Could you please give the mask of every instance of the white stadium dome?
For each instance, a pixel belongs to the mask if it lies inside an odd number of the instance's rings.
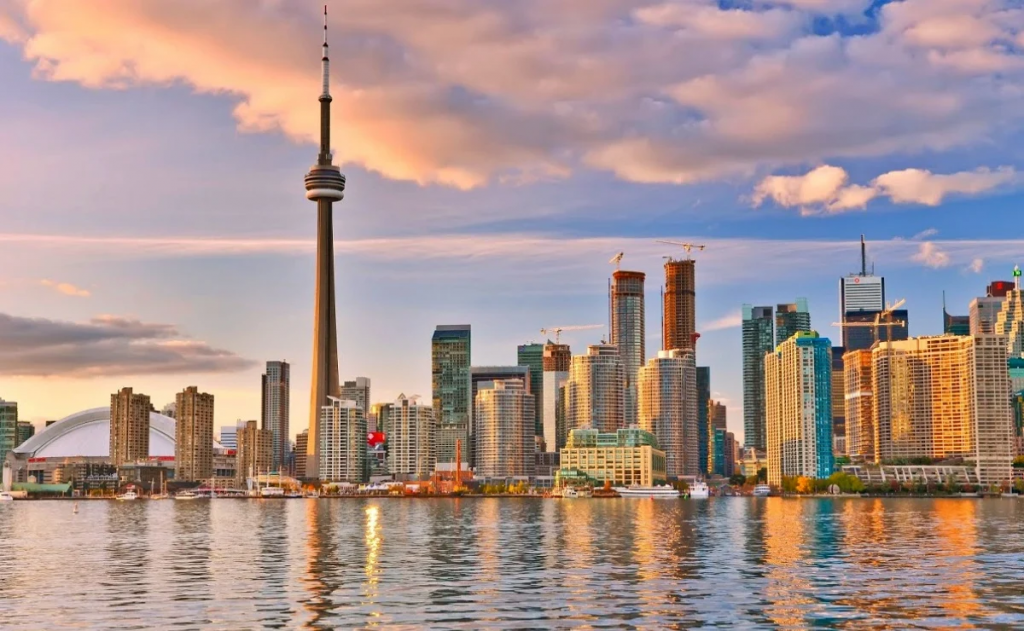
[[[109,457],[110,423],[110,407],[100,407],[86,410],[67,416],[46,428],[14,449],[15,453],[31,458]],[[150,412],[150,434],[149,457],[175,457],[175,419],[155,412]],[[214,440],[214,448],[223,449],[222,445]]]

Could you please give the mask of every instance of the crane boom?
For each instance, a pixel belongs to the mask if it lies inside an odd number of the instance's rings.
[[[694,248],[701,252],[707,247],[702,244],[696,244],[685,242],[666,240],[656,240],[657,243],[679,246],[685,250],[686,254],[686,260],[691,260],[691,252]],[[669,259],[670,263],[673,259]]]
[[[556,338],[556,343],[560,343],[560,336],[561,332],[566,331],[591,330],[592,329],[602,328],[605,326],[601,324],[594,324],[590,325],[572,325],[544,328],[540,329],[540,333],[546,335],[553,332]]]

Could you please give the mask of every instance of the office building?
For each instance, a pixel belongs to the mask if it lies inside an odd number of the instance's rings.
[[[666,474],[672,479],[704,472],[704,465],[699,461],[697,375],[693,350],[674,349],[669,351],[659,351],[658,356],[650,359],[638,372],[638,424],[640,428],[655,435],[666,459]]]
[[[475,478],[528,478],[534,476],[535,458],[534,434],[535,397],[527,392],[525,381],[520,378],[480,382],[475,399],[474,418]]]
[[[333,204],[343,200],[346,180],[339,168],[332,163],[330,112],[332,98],[329,89],[329,61],[326,22],[325,24],[321,68],[322,90],[319,97],[320,119],[319,150],[316,163],[305,176],[306,197],[317,204],[317,242],[314,311],[314,326],[309,417],[308,429],[309,435],[306,470],[311,478],[319,478],[318,467],[321,459],[318,449],[322,443],[316,433],[321,421],[321,412],[324,406],[330,405],[329,396],[337,397],[340,393],[337,326],[336,321]],[[275,457],[279,462],[288,433],[283,431],[278,438],[278,451]]]
[[[175,479],[188,481],[207,480],[212,477],[213,454],[214,396],[208,393],[200,393],[196,386],[189,386],[176,395],[175,452]]]
[[[281,471],[289,454],[290,420],[290,365],[284,361],[267,361],[266,370],[261,379],[262,393],[261,428],[273,432],[273,470]]]
[[[564,387],[568,378],[572,358],[569,345],[548,343],[544,346],[542,362],[543,378],[541,413],[543,435],[546,451],[556,453],[564,446],[567,432],[565,413]]]
[[[20,445],[35,435],[35,427],[31,422],[25,421],[17,421],[17,431],[16,446]],[[2,457],[0,457],[0,463],[2,463]]]
[[[723,477],[730,477],[737,472],[737,463],[739,459],[738,452],[738,445],[733,432],[726,431],[724,438],[724,466]]]
[[[774,350],[773,337],[773,311],[771,306],[752,306],[745,303],[742,310],[742,343],[743,417],[745,441],[747,447],[752,447],[762,451],[766,448],[764,356]]]
[[[729,476],[728,469],[728,463],[734,459],[728,453],[732,446],[728,439],[733,435],[727,429],[727,410],[725,405],[716,401],[708,401],[709,420],[708,431],[709,452],[706,467],[707,473],[714,475]]]
[[[617,270],[613,273],[610,291],[610,343],[618,348],[625,375],[624,413],[626,426],[631,426],[637,423],[637,374],[645,362],[645,313],[644,290],[645,273],[640,272]]]
[[[664,266],[665,274],[665,287],[663,299],[663,350],[684,349],[692,349],[696,343],[695,314],[695,261],[691,259],[679,260],[669,258]]]
[[[546,345],[537,343],[530,343],[517,346],[517,365],[529,367],[529,377],[528,392],[534,396],[536,404],[535,408],[534,431],[536,436],[543,436],[542,403],[544,395],[544,380],[543,376],[544,352]]]
[[[873,392],[872,351],[865,349],[853,351],[843,354],[843,386],[840,391],[844,393],[845,417],[846,454],[853,463],[868,462],[876,462]]]
[[[843,322],[875,322],[875,316],[885,310],[885,295],[884,278],[868,272],[864,236],[861,234],[861,273],[848,275],[840,279],[840,313]],[[876,336],[875,327],[842,327],[842,346],[849,351],[870,348]],[[888,335],[880,331],[879,335]]]
[[[357,405],[363,412],[367,419],[371,406],[371,379],[364,377],[358,377],[354,380],[346,381],[341,384],[341,399],[355,401]]]
[[[906,340],[909,336],[909,312],[904,309],[890,311],[885,317],[879,312],[872,311],[859,312],[846,314],[844,321],[850,324],[872,325],[868,326],[844,327],[846,338],[852,346],[852,350],[869,349],[877,342]],[[877,326],[873,326],[876,320],[888,324]]]
[[[110,397],[110,445],[109,454],[113,465],[117,467],[149,458],[150,424],[150,412],[152,408],[150,398],[143,394],[134,394],[132,388],[124,388]]]
[[[709,405],[711,424],[716,429],[727,429],[727,407],[722,403],[718,401],[714,401]]]
[[[461,441],[462,447],[461,452],[464,466],[468,468],[471,451],[470,436],[472,428],[471,333],[471,325],[439,325],[433,334],[432,341],[432,398],[437,424],[437,448],[436,455],[438,463],[455,463],[456,441]]]
[[[240,487],[245,485],[247,479],[254,478],[270,472],[273,464],[273,433],[269,430],[261,429],[255,420],[250,420],[239,426],[237,432],[238,448],[236,454],[236,470],[237,480]]]
[[[1008,357],[1017,358],[1024,356],[1024,292],[1019,289],[1011,289],[1005,293],[1004,299],[994,324],[994,333],[1005,336],[1007,347]]]
[[[611,432],[600,432],[596,429],[570,429],[566,445],[560,452],[560,469],[557,477],[563,480],[569,479],[592,483],[596,486],[603,485],[606,480],[614,486],[650,486],[664,484],[667,480],[665,454],[659,447],[656,437],[652,433],[636,428],[626,428]]]
[[[16,402],[0,399],[0,467],[5,461],[7,453],[11,451],[20,444],[18,440],[18,406]]]
[[[471,366],[471,391],[475,407],[476,397],[480,384],[487,382],[510,380],[518,380],[523,383],[526,394],[531,394],[532,375],[531,368],[526,365],[518,365],[514,366]],[[474,429],[476,424],[474,416]]]
[[[238,443],[237,438],[238,429],[242,422],[240,419],[235,425],[225,426],[221,426],[219,433],[219,441],[224,448],[230,450],[237,450]]]
[[[322,408],[318,438],[321,442],[320,453],[319,475],[321,480],[335,482],[362,483],[367,481],[367,431],[364,410],[354,401],[330,397],[330,404]]]
[[[831,352],[832,374],[832,401],[833,453],[835,457],[847,455],[845,408],[845,386],[843,356],[846,350],[842,347],[832,347]]]
[[[393,404],[389,404],[384,427],[388,445],[388,471],[395,476],[397,480],[428,480],[433,473],[436,465],[436,424],[433,406],[419,403],[419,398],[415,396],[407,398],[403,393]]]
[[[990,334],[995,332],[995,325],[1007,294],[1014,288],[1014,283],[1010,281],[994,281],[986,287],[986,296],[974,299],[969,305],[969,335]]]
[[[1024,389],[1013,392],[1012,404],[1014,415],[1014,458],[1024,455]]]
[[[1009,478],[1013,447],[1013,417],[1005,338],[994,334],[984,334],[977,336],[932,336],[881,344],[872,351],[876,459],[883,464],[894,460],[925,457],[940,460],[959,458],[974,462],[979,480],[984,484],[999,483]]]
[[[771,484],[781,484],[783,477],[802,476],[813,478],[827,478],[833,473],[831,390],[831,341],[812,332],[799,332],[778,346],[775,351],[765,356],[768,477]]]
[[[1008,369],[1011,385],[1011,391],[1016,392],[1024,389],[1024,357],[1019,356],[1015,357],[1012,356],[1008,358]]]
[[[811,331],[811,321],[806,298],[797,298],[795,303],[777,304],[775,318],[775,345],[778,346],[799,331]]]
[[[300,480],[307,479],[306,464],[306,459],[300,456],[308,452],[308,430],[304,430],[296,436],[295,445],[295,449],[296,457],[294,467],[294,477]]]
[[[949,335],[970,335],[970,315],[955,315],[949,314],[946,308],[945,293],[943,291],[943,333]]]
[[[701,471],[707,471],[711,438],[709,433],[710,421],[709,415],[710,393],[710,367],[697,366],[696,371],[697,406],[698,463]]]
[[[590,345],[586,355],[572,356],[568,378],[565,387],[566,425],[569,430],[587,428],[595,429],[602,432],[613,432],[622,427],[624,419],[624,369],[616,345]]]
[[[1006,297],[1008,293],[1016,287],[1016,280],[1011,281],[1001,280],[993,281],[986,286],[986,297]],[[1014,279],[1018,278],[1015,274]]]

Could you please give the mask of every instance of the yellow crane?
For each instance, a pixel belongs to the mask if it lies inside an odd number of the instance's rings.
[[[555,336],[555,342],[560,344],[560,336],[561,332],[566,331],[591,330],[591,329],[604,328],[604,324],[595,324],[591,325],[573,325],[554,327],[544,328],[540,329],[541,334],[547,335],[553,333]]]
[[[621,261],[624,256],[624,252],[619,252],[609,260],[609,264],[615,264],[617,272],[620,268]]]
[[[880,327],[884,327],[905,326],[905,321],[892,319],[892,312],[905,304],[906,299],[900,299],[894,303],[886,306],[885,310],[876,313],[874,322],[834,322],[832,326],[843,328],[855,328],[872,327],[874,330],[874,342],[878,343],[878,333]]]
[[[666,240],[656,240],[657,243],[679,246],[685,250],[686,254],[686,260],[691,260],[691,251],[695,249],[702,252],[706,247],[704,244],[696,244],[685,242]],[[668,261],[672,262],[673,260],[670,256]]]

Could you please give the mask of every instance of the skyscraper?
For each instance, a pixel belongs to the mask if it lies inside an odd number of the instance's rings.
[[[645,274],[641,272],[615,270],[610,290],[610,343],[618,347],[625,374],[625,426],[635,425],[637,419],[637,373],[645,361],[645,315],[644,288]]]
[[[638,424],[640,428],[655,435],[661,448],[665,453],[667,475],[672,478],[698,474],[704,471],[704,465],[699,461],[697,373],[693,350],[675,349],[668,351],[660,351],[657,357],[652,357],[638,372]]]
[[[944,334],[959,335],[970,335],[970,315],[953,315],[948,313],[946,309],[945,292],[943,292],[943,330]]]
[[[535,403],[535,397],[526,391],[525,383],[520,378],[481,382],[475,399],[474,418],[475,476],[482,478],[528,478],[534,475],[535,457],[533,420]]]
[[[993,328],[995,333],[1006,337],[1008,357],[1019,358],[1024,356],[1024,291],[1016,288],[1006,292],[1005,297],[998,314]]]
[[[709,423],[710,381],[710,367],[701,367],[696,367],[697,415],[698,461],[701,470],[706,472],[710,446]]]
[[[271,470],[273,454],[273,433],[269,430],[260,429],[255,420],[250,420],[239,426],[237,434],[238,446],[236,457],[236,478],[239,485],[244,485],[248,478],[254,478]]]
[[[208,393],[200,393],[196,386],[189,386],[176,395],[176,409],[175,478],[188,481],[207,480],[212,477],[213,452],[214,396]]]
[[[336,317],[333,227],[333,203],[344,199],[345,177],[332,162],[330,119],[329,62],[327,38],[327,14],[325,6],[324,21],[324,40],[322,48],[322,91],[319,97],[320,109],[320,142],[317,163],[311,167],[305,178],[306,198],[316,202],[318,215],[313,347],[312,360],[307,472],[310,477],[318,477],[320,439],[317,434],[322,408],[329,403],[329,396],[338,396],[340,392]],[[279,440],[281,445],[287,445],[286,437]]]
[[[433,406],[419,403],[418,397],[407,398],[403,393],[394,403],[390,404],[383,429],[387,436],[388,446],[388,470],[399,480],[426,480],[433,474],[436,462],[436,426]]]
[[[308,450],[308,429],[305,429],[296,436],[295,445],[295,454],[306,454]],[[295,462],[295,466],[294,477],[300,480],[306,479],[306,458],[302,457],[296,457]]]
[[[775,325],[775,345],[778,346],[799,331],[811,331],[811,321],[806,298],[797,298],[796,303],[778,304],[776,308]]]
[[[368,416],[371,405],[371,379],[364,377],[358,377],[354,380],[346,381],[341,384],[341,399],[355,401],[358,407],[363,410],[364,416]]]
[[[775,351],[765,356],[768,479],[771,484],[781,484],[783,477],[800,476],[825,479],[833,473],[831,390],[831,341],[812,332],[799,332],[778,346]]]
[[[847,352],[843,357],[843,369],[845,409],[845,425],[847,454],[852,462],[876,462],[875,439],[874,406],[872,385],[873,375],[872,351],[865,349]]]
[[[544,394],[543,373],[543,359],[545,345],[537,343],[530,343],[517,346],[517,365],[526,366],[530,368],[528,390],[535,398],[536,404],[535,408],[534,431],[536,436],[543,436],[542,407],[542,402]]]
[[[543,436],[546,452],[558,452],[565,444],[567,433],[565,418],[564,386],[567,380],[572,357],[569,345],[549,343],[544,346],[543,355],[543,384],[541,400]]]
[[[754,307],[746,303],[742,308],[743,388],[743,408],[745,445],[762,451],[766,448],[764,356],[774,350],[773,337],[773,312],[770,306]]]
[[[625,375],[617,346],[606,344],[588,346],[587,354],[573,356],[565,389],[566,423],[568,430],[590,428],[609,433],[623,427],[624,413],[624,391]]]
[[[464,463],[468,464],[471,451],[470,440],[472,429],[471,342],[471,325],[438,325],[432,337],[432,397],[437,423],[437,447],[436,458],[438,463],[455,463],[456,441],[461,440]]]
[[[682,349],[692,349],[695,342],[695,261],[691,259],[677,260],[671,258],[664,264],[665,276],[665,291],[663,301],[663,350]]]
[[[0,399],[0,466],[5,462],[7,452],[12,451],[18,444],[18,406],[16,402]]]
[[[524,364],[513,366],[471,366],[471,395],[474,402],[474,411],[476,398],[481,383],[513,379],[517,379],[521,381],[527,394],[532,394],[530,389],[533,379],[532,368]],[[474,430],[476,425],[474,415]]]
[[[35,427],[31,422],[25,421],[18,421],[17,426],[17,433],[16,446],[22,444],[30,438],[34,436],[35,432]],[[0,457],[0,462],[2,462],[2,457]]]
[[[136,394],[129,386],[110,396],[110,442],[109,453],[113,465],[118,466],[148,458],[149,454],[150,424],[149,412],[152,408],[150,397],[143,394]]]
[[[861,269],[859,274],[850,274],[840,280],[840,313],[843,322],[874,322],[875,315],[882,312],[885,308],[884,278],[868,273],[864,235],[861,235]],[[870,348],[876,336],[872,327],[842,327],[842,346],[848,351]],[[879,339],[888,334],[879,331]],[[881,327],[884,332],[886,327]]]
[[[282,470],[287,454],[290,435],[290,365],[284,361],[267,361],[266,366],[266,372],[262,376],[262,394],[261,425],[262,429],[271,431],[273,436],[273,468],[278,471]]]
[[[845,352],[844,347],[832,347],[831,352],[832,374],[832,416],[833,438],[833,452],[836,457],[847,455],[846,423],[845,408],[845,392],[844,366],[843,359]]]
[[[367,431],[364,411],[353,401],[330,397],[329,404],[321,409],[321,422],[318,435],[320,442],[320,457],[319,476],[321,480],[356,484],[367,481]]]

